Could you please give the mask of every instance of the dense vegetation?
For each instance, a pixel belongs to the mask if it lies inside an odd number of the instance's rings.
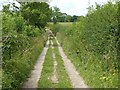
[[[50,25],[50,26],[54,33],[55,34],[57,35],[59,41],[63,47],[66,53],[71,60],[74,64],[79,72],[82,76],[86,82],[90,87],[99,88],[117,88],[118,86],[118,46],[119,48],[118,43],[120,42],[120,38],[118,28],[118,5],[117,1],[114,5],[112,2],[108,2],[108,3],[104,5],[100,5],[96,4],[96,7],[89,7],[89,11],[87,15],[84,17],[80,17],[78,21],[78,22],[72,24],[74,25],[62,24]]]
[[[9,88],[13,90],[22,86],[24,82],[30,73],[41,51],[45,44],[47,37],[46,33],[44,29],[47,23],[47,21],[51,21],[55,23],[55,24],[49,24],[49,26],[53,32],[57,37],[59,41],[63,47],[66,53],[76,67],[76,68],[85,81],[90,87],[100,88],[108,88],[106,87],[114,88],[118,87],[118,71],[119,65],[118,67],[119,53],[120,33],[118,27],[120,27],[120,11],[118,14],[118,5],[120,6],[117,2],[114,4],[110,2],[102,6],[97,4],[95,8],[93,7],[89,7],[89,13],[84,17],[80,16],[78,20],[78,16],[70,16],[65,13],[61,13],[59,9],[55,6],[53,12],[47,3],[41,2],[42,3],[30,2],[21,2],[19,7],[15,6],[15,3],[6,5],[8,6],[3,6],[2,12],[0,12],[0,21],[2,21],[2,28],[2,32],[0,31],[0,35],[2,34],[2,40],[0,39],[0,48],[2,48],[2,62],[2,70],[0,70],[0,76],[2,72],[2,85],[3,89]],[[60,83],[54,87],[68,86],[71,87],[69,81],[62,82],[63,79],[67,78],[67,76],[61,60],[61,58],[58,54],[58,50],[55,46],[54,53],[58,55],[59,63],[57,70],[58,73],[62,72],[64,77],[59,76]],[[44,87],[43,83],[50,84],[50,88],[52,86],[52,82],[44,82],[46,76],[51,73],[47,72],[46,75],[42,75],[42,80],[38,82],[41,84],[37,85]],[[50,55],[52,51],[50,47],[46,59],[51,59]],[[43,74],[46,70],[51,71],[52,67],[48,68],[44,67],[43,70]],[[55,22],[70,22],[74,22],[73,24],[69,23],[57,24]],[[53,62],[48,63],[46,62],[44,64],[52,66]],[[11,5],[13,5],[11,10],[10,7]],[[55,41],[53,39],[54,43],[55,45]],[[0,29],[1,30],[1,24]],[[2,20],[1,19],[2,15]]]
[[[2,54],[3,59],[2,64],[2,85],[3,89],[10,88],[13,90],[13,89],[21,87],[23,83],[26,79],[30,73],[31,69],[32,70],[35,63],[39,55],[42,50],[47,39],[47,37],[46,33],[44,29],[45,26],[47,21],[50,17],[47,17],[47,15],[50,11],[49,5],[46,3],[38,3],[40,6],[44,5],[46,7],[41,7],[41,8],[43,10],[39,12],[37,6],[36,9],[34,3],[25,3],[21,5],[21,9],[20,7],[18,11],[17,8],[13,7],[15,9],[11,10],[10,9],[10,4],[6,5],[8,6],[3,6],[2,19],[2,42],[1,41],[0,44],[2,43]],[[30,16],[25,15],[25,12],[30,12],[30,10],[32,7],[32,14],[29,14]],[[38,22],[34,20],[37,18],[41,19]],[[24,7],[28,7],[29,9],[28,9]],[[41,15],[40,13],[45,13]],[[36,16],[32,16],[33,15],[38,15]],[[44,21],[44,23],[41,22]],[[43,17],[41,18],[38,17]],[[29,8],[30,6],[31,8]],[[25,17],[27,16],[27,18]],[[39,16],[40,15],[42,16]]]
[[[48,4],[47,3],[43,3],[33,2],[35,3],[31,3],[23,4],[21,8],[21,14],[24,18],[25,19],[27,20],[29,24],[36,26],[40,28],[41,27],[45,27],[45,25],[46,25],[48,20],[50,20],[52,13],[52,9],[50,9]]]

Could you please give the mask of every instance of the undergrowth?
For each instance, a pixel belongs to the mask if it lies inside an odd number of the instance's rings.
[[[2,89],[11,89],[13,90],[21,87],[26,80],[26,79],[30,73],[33,68],[34,65],[38,58],[38,57],[42,50],[45,44],[47,38],[45,37],[47,36],[46,33],[38,28],[31,25],[28,25],[26,21],[25,21],[21,15],[17,15],[16,13],[11,14],[5,13],[4,12],[2,13],[3,17],[2,24],[3,22],[2,31],[2,42],[0,41],[1,46],[2,50]]]

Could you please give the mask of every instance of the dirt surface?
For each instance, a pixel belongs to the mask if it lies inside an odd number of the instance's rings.
[[[87,88],[89,87],[85,84],[83,78],[82,80],[82,76],[81,78],[78,72],[77,72],[75,67],[67,57],[64,53],[64,52],[58,41],[56,37],[55,38],[58,45],[59,51],[59,52],[64,62],[64,65],[68,75],[70,79],[73,86],[73,88]]]
[[[40,79],[41,73],[43,66],[44,60],[48,49],[49,41],[49,37],[45,47],[44,48],[40,56],[39,57],[38,61],[37,62],[34,67],[34,69],[31,73],[29,77],[25,83],[22,88],[37,88],[39,79]]]

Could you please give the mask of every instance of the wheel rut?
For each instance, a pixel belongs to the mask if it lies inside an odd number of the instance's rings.
[[[29,76],[27,80],[24,84],[22,88],[37,88],[39,79],[40,79],[41,73],[43,66],[44,61],[48,48],[49,42],[49,38],[48,36],[48,40],[45,47],[44,47],[42,52],[39,57],[38,60],[35,65],[34,68]]]
[[[73,86],[73,88],[87,88],[89,87],[85,84],[83,78],[82,80],[82,76],[81,78],[78,72],[77,72],[75,67],[72,63],[67,57],[64,52],[58,41],[56,37],[55,38],[55,39],[58,45],[59,52],[64,62],[64,65],[70,79]]]

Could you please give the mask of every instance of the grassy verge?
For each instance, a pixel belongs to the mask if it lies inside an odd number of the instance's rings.
[[[52,52],[52,48],[49,48],[47,53],[45,59],[43,66],[43,67],[40,80],[39,79],[38,86],[40,88],[53,88],[53,85],[51,79],[52,74],[53,70],[53,63]]]
[[[38,57],[42,50],[44,43],[43,45],[43,40],[39,38],[41,37],[36,37],[32,39],[31,40],[31,46],[25,50],[20,52],[21,51],[17,51],[17,53],[15,53],[13,57],[9,60],[4,61],[2,64],[3,64],[2,77],[2,84],[3,90],[7,88],[11,88],[13,90],[17,88],[21,87],[26,80],[26,79],[30,73],[33,68],[36,61]]]
[[[84,43],[80,43],[78,42],[74,43],[75,41],[74,39],[64,36],[62,35],[64,34],[60,33],[58,35],[58,39],[60,43],[62,43],[63,48],[66,54],[70,59],[75,66],[80,75],[82,76],[88,86],[92,88],[117,88],[118,82],[118,71],[114,69],[113,65],[112,67],[110,60],[108,63],[107,60],[103,60],[105,59],[101,56],[103,55],[98,55],[96,52],[96,54],[92,51],[87,50],[85,49],[85,45],[82,44]],[[77,49],[76,47],[80,48],[80,53],[78,54],[76,53]],[[109,71],[108,67],[111,67]],[[60,39],[63,38],[64,38],[64,40]]]
[[[67,74],[64,66],[63,61],[59,53],[58,48],[56,45],[58,44],[56,43],[55,39],[53,39],[53,45],[55,46],[54,51],[56,56],[56,60],[58,64],[57,69],[58,78],[59,82],[56,86],[56,88],[72,88],[72,86],[69,78]]]

